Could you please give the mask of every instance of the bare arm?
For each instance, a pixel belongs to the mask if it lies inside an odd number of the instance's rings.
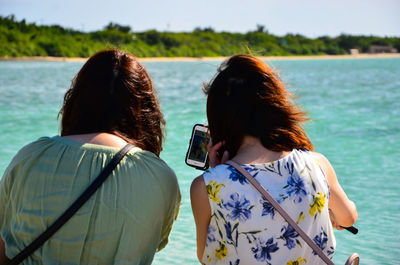
[[[190,192],[192,209],[195,221],[196,226],[197,248],[197,255],[200,263],[204,252],[208,231],[208,228],[211,217],[211,210],[210,205],[208,200],[208,196],[205,184],[202,176],[198,176],[200,177],[195,178],[191,186]]]
[[[338,228],[339,226],[348,227],[352,226],[356,221],[358,217],[356,207],[353,201],[349,200],[346,194],[339,183],[335,172],[332,166],[326,157],[318,153],[314,153],[317,157],[326,175],[328,183],[330,187],[330,191],[329,208],[331,211],[331,218],[334,225]]]

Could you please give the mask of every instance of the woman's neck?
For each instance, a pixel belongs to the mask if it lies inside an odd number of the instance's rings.
[[[92,144],[108,146],[113,147],[121,147],[125,146],[127,142],[121,138],[113,134],[107,133],[90,133],[86,134],[74,135],[63,136],[64,138],[75,141],[83,143],[88,143]]]
[[[238,150],[236,155],[231,159],[240,164],[258,164],[272,162],[280,159],[286,156],[291,152],[288,151],[276,152],[265,148],[262,144],[259,138],[247,135],[245,135],[242,143]]]

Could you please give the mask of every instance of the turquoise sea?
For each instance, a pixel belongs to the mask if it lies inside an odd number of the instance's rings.
[[[303,60],[273,61],[267,62],[278,71],[290,90],[300,96],[297,100],[309,114],[311,121],[305,126],[317,151],[326,155],[333,165],[344,189],[350,198],[357,203],[359,218],[356,225],[360,232],[357,236],[344,231],[336,231],[337,247],[334,262],[343,265],[350,252],[359,252],[362,264],[400,264],[400,59],[340,59],[334,60]],[[201,91],[202,84],[213,76],[220,62],[149,62],[145,63],[158,91],[167,124],[166,142],[161,156],[176,172],[182,192],[182,202],[180,214],[171,234],[169,245],[155,256],[154,264],[196,264],[195,228],[190,206],[189,189],[192,179],[201,172],[186,166],[184,160],[188,142],[193,124],[205,122],[205,97]],[[24,145],[42,136],[52,136],[58,133],[57,115],[62,103],[62,97],[82,63],[52,62],[0,62],[0,177],[16,152]]]

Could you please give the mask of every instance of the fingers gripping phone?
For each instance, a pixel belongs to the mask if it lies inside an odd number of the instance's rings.
[[[208,132],[208,127],[200,124],[196,124],[193,128],[191,137],[188,149],[185,160],[186,164],[197,169],[201,170],[205,170],[209,167],[208,162],[208,157],[207,146],[209,142],[210,138]]]

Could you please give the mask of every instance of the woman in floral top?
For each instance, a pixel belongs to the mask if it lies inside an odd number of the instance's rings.
[[[321,260],[311,249],[298,234],[241,174],[224,162],[230,158],[243,166],[281,205],[298,224],[330,258],[336,249],[332,226],[338,229],[353,225],[358,217],[354,202],[349,200],[338,182],[335,172],[329,162],[323,155],[313,152],[313,147],[301,125],[307,119],[304,113],[294,104],[290,94],[284,87],[282,82],[265,63],[250,55],[237,55],[222,64],[217,75],[204,90],[207,95],[207,113],[211,137],[214,143],[209,144],[210,169],[193,181],[191,188],[191,198],[197,233],[197,252],[199,260],[205,264],[227,264],[231,265],[248,264],[324,264]]]

